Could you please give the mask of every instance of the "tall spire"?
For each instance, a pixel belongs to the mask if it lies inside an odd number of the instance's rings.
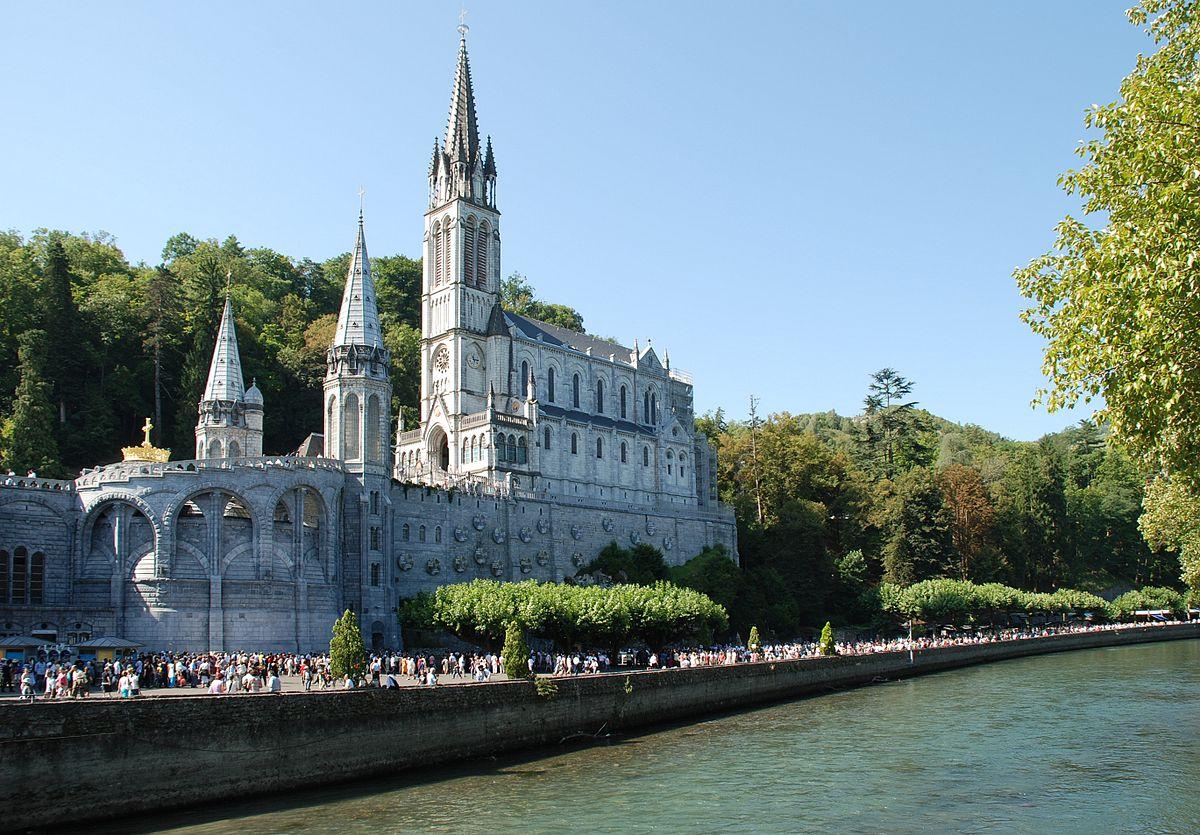
[[[466,44],[465,25],[460,27],[461,36],[459,53],[452,94],[444,149],[451,162],[460,161],[474,164],[479,156],[479,140],[475,104]]]
[[[245,392],[236,335],[234,319],[230,297],[226,296],[222,317],[217,337],[203,399],[205,401],[222,401],[243,402]]]
[[[334,346],[349,345],[362,345],[384,349],[380,327],[375,292],[365,240],[363,216],[360,208],[356,242],[347,275],[334,342]]]

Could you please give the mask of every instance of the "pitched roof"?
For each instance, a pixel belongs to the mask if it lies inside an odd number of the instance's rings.
[[[568,347],[584,353],[590,347],[594,356],[607,358],[609,354],[614,354],[623,361],[628,362],[632,352],[631,348],[597,337],[564,328],[505,310],[505,316],[511,327],[515,328],[519,334],[529,339],[537,341],[540,334],[544,343],[556,346]]]
[[[236,337],[234,318],[230,298],[226,297],[220,325],[217,336],[203,399],[205,401],[243,401],[245,392]]]
[[[344,345],[362,345],[384,349],[377,308],[376,296],[365,240],[362,214],[360,213],[356,242],[348,271],[333,344],[337,346]]]

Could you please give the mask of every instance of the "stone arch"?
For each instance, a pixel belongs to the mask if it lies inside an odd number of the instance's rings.
[[[429,429],[426,446],[428,459],[434,467],[446,472],[449,468],[449,439],[448,434],[444,428],[435,424]]]
[[[223,579],[232,579],[249,580],[256,579],[255,567],[253,558],[254,546],[252,542],[247,542],[236,546],[221,557],[220,566],[220,574]],[[249,559],[238,559],[244,557],[249,554]],[[239,564],[234,565],[235,561]]]

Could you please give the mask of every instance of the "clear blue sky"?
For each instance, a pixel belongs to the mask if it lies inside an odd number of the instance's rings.
[[[1054,223],[1075,204],[1057,190],[1056,176],[1072,164],[1086,106],[1114,98],[1120,80],[1150,43],[1122,14],[1132,0],[973,3],[489,2],[469,4],[470,45],[481,131],[493,135],[498,161],[504,273],[522,271],[546,299],[578,307],[590,331],[669,349],[674,365],[695,373],[698,411],[723,405],[731,417],[744,417],[751,392],[762,397],[762,410],[858,412],[869,372],[889,364],[917,382],[917,399],[935,413],[1028,440],[1083,416],[1049,415],[1028,405],[1041,380],[1039,342],[1021,322],[1011,270],[1049,247]],[[350,249],[360,184],[365,186],[370,251],[418,255],[432,139],[444,129],[457,42],[457,3],[127,3],[9,3],[0,40],[0,67],[7,82],[0,131],[0,227],[27,232],[39,227],[111,232],[132,261],[156,262],[164,241],[179,230],[322,260]]]

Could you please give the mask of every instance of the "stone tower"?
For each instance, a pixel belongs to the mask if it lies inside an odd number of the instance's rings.
[[[488,331],[502,329],[507,337],[499,304],[499,213],[496,207],[496,166],[490,138],[481,144],[464,31],[460,45],[445,138],[435,142],[429,173],[429,206],[425,216],[422,303],[421,421],[445,421],[447,430],[453,435],[455,417],[485,410],[489,388],[504,396],[511,390],[507,351],[489,350]],[[430,460],[437,465],[437,450],[430,450]]]
[[[262,455],[263,407],[262,394],[254,383],[248,391],[244,387],[231,300],[226,297],[204,395],[199,405],[199,419],[195,430],[197,459],[257,457]]]
[[[378,315],[375,291],[365,241],[362,215],[360,211],[356,241],[347,276],[333,343],[327,353],[327,371],[324,383],[325,456],[345,461],[347,471],[387,476],[391,386],[389,374],[390,356],[384,345]]]
[[[384,558],[390,547],[390,502],[388,495],[391,473],[389,438],[391,390],[389,352],[384,347],[361,210],[356,240],[347,275],[334,341],[327,353],[327,371],[324,383],[325,456],[341,460],[348,475],[342,503],[343,545],[341,570],[344,605],[360,615],[364,635],[391,641],[396,632],[391,595],[390,562]]]

